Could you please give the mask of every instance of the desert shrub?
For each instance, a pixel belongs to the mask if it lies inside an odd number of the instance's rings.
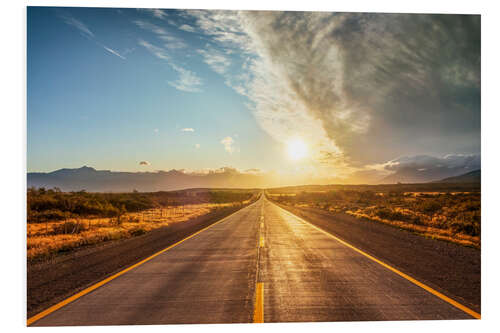
[[[395,211],[391,209],[386,207],[382,207],[375,210],[374,214],[379,217],[383,219],[392,220],[401,220],[405,217],[404,216],[401,212]]]
[[[139,217],[129,216],[128,218],[128,222],[135,223],[141,222],[140,221]]]
[[[128,193],[88,193],[84,191],[72,192],[62,192],[58,189],[30,188],[27,193],[27,215],[29,223],[64,220],[67,216],[84,217],[117,217],[129,212],[137,212],[164,206],[177,206],[189,204],[242,202],[252,198],[257,191],[251,190],[202,190],[143,193],[136,192]]]
[[[472,236],[476,236],[480,235],[481,230],[480,225],[480,213],[477,211],[474,212],[468,211],[461,213],[454,218],[449,225],[452,230],[457,233],[463,233]]]
[[[129,233],[133,236],[139,236],[145,234],[147,232],[144,228],[140,227],[135,227],[137,228],[134,228],[130,230],[129,229]]]
[[[457,222],[455,221],[451,223],[451,229],[456,233],[461,233],[466,234],[472,236],[476,236],[480,235],[480,228],[479,224],[477,224],[471,221],[461,222]]]
[[[67,214],[57,209],[50,209],[48,210],[39,212],[35,211],[31,211],[28,215],[28,219],[34,221],[39,222],[43,222],[55,220],[62,220],[66,218],[67,218]]]
[[[60,223],[54,226],[53,229],[52,234],[56,235],[61,234],[76,234],[86,230],[86,226],[84,223],[71,221],[65,221],[67,222]]]
[[[209,191],[208,193],[209,199],[210,202],[217,203],[242,202],[251,198],[253,194],[249,192],[224,191]]]
[[[416,205],[416,209],[422,212],[427,214],[431,214],[431,215],[439,211],[442,207],[442,203],[437,200],[439,199],[434,200],[431,198],[432,199],[419,201]]]

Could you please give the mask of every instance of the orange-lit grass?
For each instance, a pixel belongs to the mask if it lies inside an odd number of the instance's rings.
[[[346,211],[347,214],[360,218],[364,218],[386,224],[419,234],[426,237],[447,241],[465,246],[480,248],[480,237],[476,236],[471,236],[459,233],[454,233],[448,229],[444,229],[428,226],[418,225],[400,221],[393,221],[381,218],[373,214],[367,214],[359,210],[355,211]]]
[[[29,261],[39,259],[47,258],[61,252],[70,251],[83,246],[95,244],[107,241],[133,237],[140,235],[159,228],[165,227],[173,223],[181,223],[197,217],[206,214],[215,209],[237,205],[239,203],[211,204],[197,204],[174,207],[160,208],[137,213],[129,213],[122,216],[118,225],[116,218],[102,218],[70,220],[73,222],[83,224],[84,230],[74,234],[68,229],[66,234],[56,234],[55,229],[59,226],[64,225],[64,221],[41,223],[33,223],[27,224],[27,257]],[[243,204],[249,203],[247,199]]]

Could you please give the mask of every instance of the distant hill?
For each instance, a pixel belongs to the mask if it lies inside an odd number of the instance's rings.
[[[481,179],[481,170],[479,169],[480,170],[475,170],[467,173],[452,177],[448,177],[440,180],[436,182],[445,183],[480,183]]]
[[[453,183],[431,182],[425,183],[416,183],[412,184],[408,183],[394,184],[378,184],[374,185],[364,184],[355,185],[349,184],[313,185],[309,185],[289,186],[268,188],[267,192],[272,194],[279,193],[284,194],[288,193],[313,192],[318,192],[337,191],[341,190],[348,191],[362,191],[385,192],[395,191],[398,192],[442,192],[480,191],[480,183]]]
[[[59,188],[63,191],[74,191],[85,190],[91,192],[129,192],[135,190],[144,192],[178,190],[190,188],[253,188],[264,187],[269,181],[265,175],[247,173],[243,173],[231,168],[224,168],[206,173],[187,173],[177,170],[150,172],[116,172],[108,170],[97,170],[91,167],[85,166],[80,168],[72,169],[65,168],[46,173],[27,173],[27,186],[32,187]]]
[[[416,183],[439,182],[449,178],[458,177],[462,176],[468,170],[461,167],[457,167],[453,168],[447,167],[439,167],[416,169],[413,167],[406,168],[401,168],[396,172],[381,179],[378,183],[383,184],[408,183]]]

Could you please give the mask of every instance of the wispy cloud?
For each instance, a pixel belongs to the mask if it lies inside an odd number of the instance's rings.
[[[148,12],[154,16],[155,17],[161,19],[165,19],[169,16],[168,15],[164,10],[160,9],[151,9],[146,8],[142,9],[138,9],[142,11]]]
[[[196,19],[196,23],[201,30],[212,37],[213,40],[228,48],[235,48],[250,53],[254,53],[252,38],[246,31],[246,27],[250,22],[245,22],[242,12],[219,10],[186,10],[186,14]]]
[[[170,57],[166,51],[162,48],[154,45],[144,40],[141,39],[137,42],[151,53],[158,58],[165,60],[170,60]]]
[[[62,20],[67,24],[76,28],[85,36],[89,38],[93,38],[95,36],[94,35],[88,27],[81,21],[73,17],[66,14],[62,14],[64,15],[61,15]]]
[[[148,12],[154,17],[165,21],[171,25],[174,26],[179,29],[182,30],[189,32],[194,32],[197,30],[192,26],[191,25],[184,23],[178,22],[175,20],[171,18],[173,17],[169,15],[167,10],[157,9],[139,9],[137,10]],[[178,17],[185,17],[186,15],[182,12],[177,12]]]
[[[179,29],[189,32],[195,32],[195,29],[191,26],[187,24],[183,24],[179,26]]]
[[[154,45],[144,40],[140,39],[138,43],[145,48],[156,57],[166,61],[169,66],[178,74],[178,79],[174,81],[168,81],[169,85],[179,90],[189,92],[199,92],[201,91],[200,87],[203,83],[202,79],[194,72],[175,64],[172,59],[164,48]]]
[[[192,128],[182,128],[181,131],[184,132],[194,132],[194,129]]]
[[[107,51],[125,60],[127,59],[122,55],[120,54],[116,51],[102,44],[97,42],[97,43]]]
[[[189,92],[199,92],[202,90],[199,88],[203,82],[201,78],[197,76],[195,72],[186,69],[172,64],[171,63],[171,67],[180,75],[176,81],[169,81],[168,84],[174,87],[179,90]]]
[[[168,35],[168,31],[163,28],[151,23],[147,21],[141,20],[134,20],[133,23],[134,23],[138,26],[143,29],[148,30],[156,34],[161,35]]]
[[[196,51],[203,56],[204,62],[210,66],[214,71],[222,75],[226,72],[231,63],[230,59],[223,54],[222,52],[218,51],[213,48],[207,47],[207,49],[200,49]]]
[[[181,49],[187,48],[188,46],[184,41],[176,37],[168,35],[161,35],[157,37],[164,41],[165,41],[164,46],[170,50]]]
[[[96,40],[94,33],[81,21],[67,14],[63,14],[59,17],[67,24],[74,27],[79,30],[82,35],[89,39],[94,41],[97,45],[101,47],[108,52],[122,59],[126,60],[126,58],[115,50],[107,46]]]
[[[141,161],[140,160],[139,165],[143,166],[141,165],[145,166],[149,166],[151,164],[147,161]]]
[[[164,46],[169,49],[179,49],[186,48],[188,45],[180,38],[167,31],[167,29],[143,20],[135,20],[134,23],[141,28],[149,31],[157,35],[157,37],[165,42]]]
[[[235,141],[232,137],[228,136],[224,138],[219,142],[224,146],[224,148],[227,152],[231,154],[236,151],[235,147],[234,146]]]

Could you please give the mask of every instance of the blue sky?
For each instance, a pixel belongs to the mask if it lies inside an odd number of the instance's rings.
[[[29,7],[27,20],[28,84],[27,93],[28,171],[50,171],[64,167],[92,166],[96,168],[124,171],[185,169],[191,172],[231,167],[243,172],[249,169],[279,173],[293,183],[313,180],[367,182],[410,167],[416,171],[442,167],[480,168],[481,76],[480,15],[396,14],[193,10]],[[298,147],[305,152],[297,158]]]
[[[254,117],[245,106],[245,98],[226,85],[222,76],[210,68],[198,50],[204,49],[209,41],[200,34],[182,30],[177,27],[191,22],[176,15],[170,15],[175,25],[166,23],[149,12],[132,9],[46,8],[32,7],[28,9],[28,171],[49,171],[64,167],[75,167],[90,165],[99,169],[126,170],[210,169],[229,166],[245,170],[257,167],[254,157],[258,156],[259,168],[269,167],[276,162],[275,156],[278,145],[257,124]],[[139,24],[161,25],[168,35],[182,41],[181,47],[166,48],[160,36]],[[166,61],[154,55],[140,43],[149,43],[163,48],[170,59]],[[175,70],[172,65],[190,72],[195,80],[182,82],[182,74]],[[221,141],[227,137],[233,138],[232,151],[228,153]],[[225,55],[230,62],[238,62],[233,55]],[[138,165],[142,160],[150,162],[150,166]],[[182,131],[187,128],[194,131]]]

